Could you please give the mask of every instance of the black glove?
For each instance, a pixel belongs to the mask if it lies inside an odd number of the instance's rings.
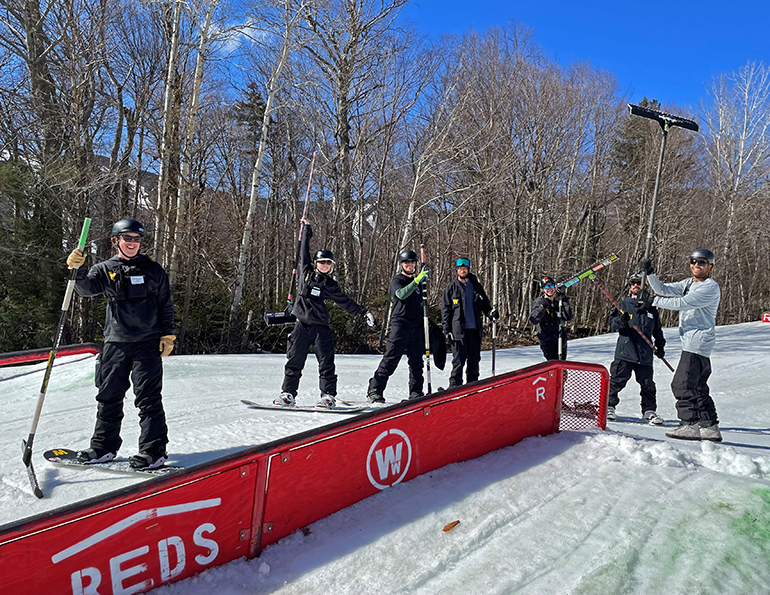
[[[556,294],[562,297],[566,296],[567,290],[566,286],[561,285],[557,285],[556,288]]]
[[[665,355],[664,347],[662,346],[656,346],[655,351],[655,356],[661,359],[663,359]]]
[[[499,313],[497,309],[493,308],[494,309],[491,309],[488,315],[490,319],[496,321],[500,319]]]
[[[637,306],[637,312],[640,314],[644,314],[648,312],[650,308],[653,304],[654,297],[650,292],[644,291],[640,296]]]
[[[647,275],[654,274],[654,269],[650,259],[641,259],[638,265],[639,270],[643,272]]]
[[[631,319],[631,315],[626,312],[623,312],[620,318],[621,318],[621,320],[624,324],[628,324],[628,323]]]

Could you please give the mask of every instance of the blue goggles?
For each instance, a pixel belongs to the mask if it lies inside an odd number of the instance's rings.
[[[469,259],[465,258],[460,258],[456,260],[456,267],[460,267],[464,266],[470,268],[470,263]]]

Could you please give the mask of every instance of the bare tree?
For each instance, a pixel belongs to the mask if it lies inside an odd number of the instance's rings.
[[[348,233],[356,213],[353,203],[353,166],[351,160],[353,150],[362,151],[382,129],[366,129],[371,135],[356,138],[352,132],[354,128],[353,118],[378,107],[370,105],[374,91],[382,86],[382,63],[388,61],[393,52],[394,21],[407,0],[323,0],[312,4],[306,18],[307,25],[313,34],[305,46],[319,71],[317,105],[323,109],[325,124],[333,132],[328,153],[321,147],[331,166],[329,174],[333,185],[333,212],[332,229],[345,231],[336,235],[332,247],[342,252],[340,274],[353,279],[359,279],[358,271],[348,271],[355,263],[352,234]]]
[[[708,157],[707,163],[711,184],[723,214],[720,218],[722,241],[720,248],[722,258],[735,257],[737,266],[745,266],[742,255],[746,246],[741,239],[752,227],[753,218],[749,214],[756,203],[767,196],[770,167],[770,68],[762,63],[749,62],[738,70],[714,77],[709,95],[713,104],[703,109],[707,137],[705,146]],[[747,294],[742,275],[729,275],[723,279],[728,309],[733,312],[739,299],[741,307],[736,319],[743,319],[747,312],[745,298]]]
[[[280,46],[274,59],[269,78],[266,85],[267,90],[257,153],[252,175],[250,197],[237,264],[237,268],[230,315],[229,332],[231,349],[235,349],[239,342],[238,325],[238,314],[242,298],[246,266],[250,252],[253,223],[258,203],[260,178],[265,152],[267,147],[270,124],[276,98],[281,88],[281,75],[289,60],[291,51],[297,44],[297,25],[304,16],[308,6],[304,1],[287,0],[277,3],[275,7],[278,18],[272,23],[275,27],[271,32],[270,38],[279,40]]]

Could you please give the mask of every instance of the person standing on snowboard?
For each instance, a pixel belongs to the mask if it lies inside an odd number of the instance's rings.
[[[385,403],[383,394],[389,378],[395,371],[403,355],[407,354],[409,369],[409,399],[423,396],[424,375],[422,358],[425,351],[424,316],[420,283],[428,277],[429,271],[424,268],[417,274],[417,253],[406,248],[399,253],[399,271],[391,282],[390,293],[393,304],[393,310],[391,318],[391,326],[382,360],[369,382],[367,394],[368,400],[373,403]]]
[[[319,249],[311,260],[309,244],[312,234],[312,228],[307,219],[302,218],[303,225],[300,242],[300,256],[297,298],[291,312],[296,319],[295,325],[287,343],[287,357],[281,394],[274,400],[274,404],[285,407],[294,407],[302,373],[311,345],[313,345],[319,368],[319,386],[321,395],[317,407],[332,408],[336,405],[337,379],[334,359],[335,347],[326,300],[332,300],[351,315],[363,316],[371,329],[376,325],[373,315],[342,292],[337,282],[332,276],[335,263],[333,253],[327,249]]]
[[[162,266],[139,252],[145,231],[141,223],[132,219],[122,219],[112,226],[112,242],[118,253],[110,259],[95,265],[87,272],[81,266],[87,257],[77,249],[73,250],[66,261],[70,269],[77,267],[75,291],[83,297],[105,296],[107,301],[104,335],[105,342],[96,376],[98,406],[96,424],[89,448],[79,451],[76,458],[86,464],[102,463],[114,459],[122,444],[120,433],[123,416],[123,401],[131,382],[140,419],[139,453],[130,457],[129,462],[132,468],[158,468],[167,461],[168,432],[161,394],[163,373],[161,358],[170,354],[174,347],[174,312],[169,279]]]

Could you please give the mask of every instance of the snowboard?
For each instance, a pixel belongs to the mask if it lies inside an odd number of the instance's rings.
[[[46,460],[55,465],[76,467],[88,469],[95,469],[120,473],[151,475],[164,475],[181,470],[184,467],[171,465],[166,465],[153,469],[138,469],[131,467],[128,460],[120,457],[107,462],[86,464],[78,461],[76,457],[78,451],[66,448],[56,448],[44,452],[43,455]]]
[[[312,406],[297,406],[289,407],[270,404],[263,404],[248,400],[242,398],[241,402],[252,409],[278,410],[288,412],[332,413],[341,414],[354,414],[369,410],[370,406],[366,404],[356,405],[338,405],[332,408],[327,408]]]
[[[642,425],[660,428],[667,428],[678,425],[677,423],[672,423],[665,421],[661,424],[651,424],[646,420],[640,417],[622,416],[618,415],[615,420],[607,419],[607,423],[621,423]]]

